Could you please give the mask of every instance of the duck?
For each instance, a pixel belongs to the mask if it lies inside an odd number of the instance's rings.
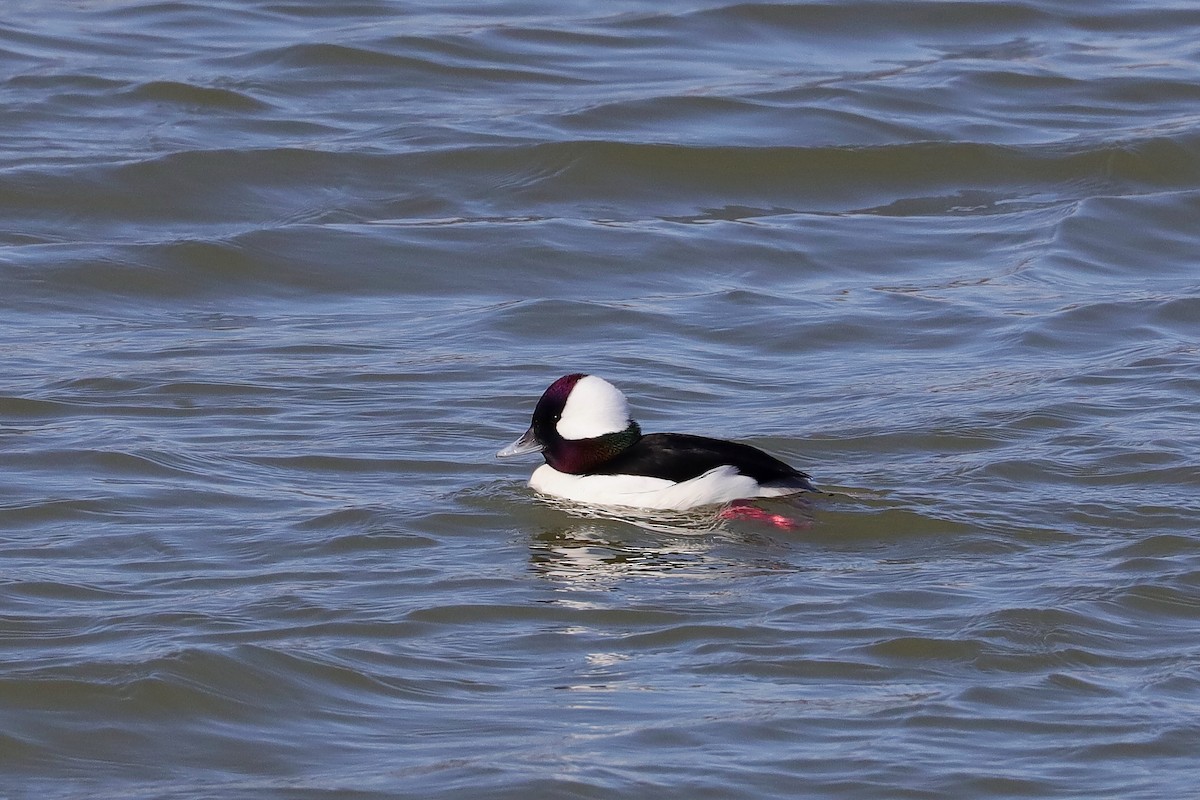
[[[817,491],[807,474],[751,445],[690,434],[670,433],[643,434],[638,423],[631,417],[627,398],[618,388],[599,376],[574,372],[557,379],[543,392],[534,409],[530,426],[522,436],[496,454],[499,459],[540,452],[546,461],[532,473],[528,486],[540,494],[585,505],[680,511],[750,499],[779,497]]]

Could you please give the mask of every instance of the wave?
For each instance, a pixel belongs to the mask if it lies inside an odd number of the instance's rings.
[[[188,224],[285,222],[303,218],[315,222],[403,218],[403,204],[423,202],[422,212],[473,218],[485,213],[504,218],[522,215],[580,216],[580,204],[603,201],[635,211],[658,207],[658,213],[718,204],[759,207],[766,202],[798,212],[852,211],[939,192],[962,195],[966,188],[1002,199],[1053,197],[1077,200],[1100,193],[1166,191],[1192,188],[1200,177],[1200,130],[1169,136],[1136,137],[1110,142],[1017,146],[964,142],[924,142],[858,147],[723,147],[594,140],[506,144],[428,149],[388,154],[285,148],[186,151],[112,164],[11,168],[0,173],[0,211],[13,217],[73,213],[85,226],[89,220]],[[437,175],[436,189],[425,181]]]

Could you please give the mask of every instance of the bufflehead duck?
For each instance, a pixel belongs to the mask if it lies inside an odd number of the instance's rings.
[[[547,463],[533,472],[528,486],[541,493],[585,504],[653,509],[681,510],[753,497],[775,497],[815,490],[807,475],[750,445],[692,435],[670,433],[642,434],[639,426],[630,416],[625,394],[600,377],[579,373],[563,376],[548,387],[535,407],[530,428],[517,441],[496,453],[501,458],[541,451]]]

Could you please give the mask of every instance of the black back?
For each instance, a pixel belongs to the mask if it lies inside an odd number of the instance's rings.
[[[633,444],[611,459],[588,470],[593,474],[627,474],[661,478],[676,482],[689,480],[717,467],[728,465],[735,467],[739,473],[755,479],[761,484],[768,484],[811,488],[806,475],[787,464],[752,446],[740,443],[686,434],[658,433],[644,435]]]

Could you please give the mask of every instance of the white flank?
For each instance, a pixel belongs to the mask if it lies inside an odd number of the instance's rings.
[[[740,474],[731,466],[717,467],[695,478],[679,483],[659,478],[630,475],[574,475],[557,471],[546,464],[534,471],[529,483],[530,487],[541,493],[585,504],[649,509],[684,510],[700,506],[725,503],[737,499],[764,496],[764,490],[754,479]]]
[[[601,378],[589,375],[582,378],[576,383],[568,397],[557,425],[558,433],[566,439],[585,439],[625,430],[630,420],[628,405],[625,396],[614,386]]]

